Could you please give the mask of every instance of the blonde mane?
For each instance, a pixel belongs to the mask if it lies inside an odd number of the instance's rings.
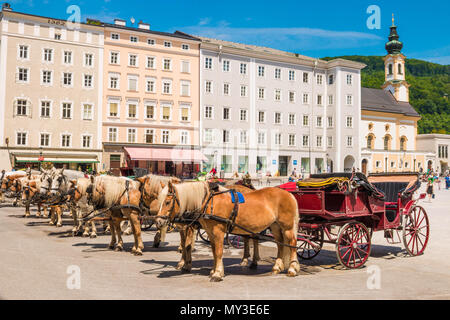
[[[203,201],[204,201],[209,191],[209,187],[208,183],[204,181],[198,182],[190,182],[179,184],[173,185],[177,194],[180,204],[180,214],[187,212],[198,210],[202,208]]]
[[[181,180],[175,177],[167,176],[162,176],[150,174],[144,177],[149,179],[148,180],[149,192],[152,193],[161,194],[159,193],[163,190],[162,189],[161,183],[167,186],[169,182],[180,182]]]
[[[94,191],[94,202],[103,202],[105,207],[109,207],[117,204],[123,194],[126,187],[126,182],[130,180],[129,186],[129,190],[138,190],[140,185],[139,181],[135,181],[130,179],[125,179],[121,177],[107,176],[96,176],[94,183],[94,190],[98,187],[102,187],[104,190],[104,194],[100,195]],[[103,197],[103,199],[99,199],[98,196]]]

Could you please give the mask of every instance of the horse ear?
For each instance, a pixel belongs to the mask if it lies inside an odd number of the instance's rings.
[[[171,193],[175,190],[174,189],[173,185],[171,181],[169,181],[168,184],[168,188],[170,193]]]
[[[161,181],[160,180],[160,184],[162,188],[163,189],[164,189],[166,185]]]
[[[149,177],[142,176],[144,177],[140,177],[136,179],[136,180],[142,184],[146,184],[145,183],[148,178]]]
[[[62,175],[64,172],[64,168],[62,168],[60,172]]]

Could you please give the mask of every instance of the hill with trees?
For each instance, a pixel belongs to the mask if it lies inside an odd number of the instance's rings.
[[[437,133],[450,134],[450,106],[448,96],[450,93],[450,65],[442,65],[428,62],[416,59],[406,59],[406,79],[410,86],[410,103],[422,117],[418,124],[419,133]],[[370,88],[381,88],[385,79],[383,56],[354,56],[326,57],[322,60],[329,60],[339,58],[361,62],[368,66],[362,70],[362,86]]]

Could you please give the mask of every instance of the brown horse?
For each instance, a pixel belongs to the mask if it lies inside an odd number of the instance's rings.
[[[23,188],[22,196],[22,201],[25,205],[25,217],[30,217],[30,207],[31,203],[35,197],[40,194],[40,186],[41,182],[40,177],[36,178],[31,180],[26,180],[22,182],[22,190]],[[37,205],[38,209],[36,217],[41,217],[41,209],[44,209],[43,217],[46,218],[48,217],[47,207],[44,200],[37,199]]]
[[[1,184],[0,191],[2,195],[2,200],[4,194],[7,198],[14,199],[15,199],[13,205],[14,203],[14,207],[20,199],[21,188],[20,179],[25,177],[28,175],[24,172],[17,172],[3,177]]]
[[[278,248],[277,258],[273,267],[272,272],[276,274],[285,270],[285,266],[289,265],[288,276],[296,276],[300,269],[296,251],[298,222],[299,218],[296,199],[287,191],[277,188],[266,188],[245,194],[245,203],[240,204],[238,210],[235,221],[236,225],[231,227],[230,233],[249,236],[248,232],[237,227],[239,225],[254,233],[259,233],[270,227]],[[206,231],[211,242],[212,251],[214,256],[214,266],[211,272],[211,281],[220,281],[224,278],[223,253],[223,245],[224,237],[227,232],[227,225],[223,222],[208,218],[214,216],[220,219],[230,219],[235,205],[230,201],[230,195],[225,188],[220,188],[219,193],[213,194],[207,182],[191,182],[193,183],[170,184],[161,192],[160,197],[161,208],[157,216],[156,223],[160,227],[177,218],[183,216],[187,213],[200,213],[198,221]],[[187,261],[191,261],[191,250],[186,246]]]

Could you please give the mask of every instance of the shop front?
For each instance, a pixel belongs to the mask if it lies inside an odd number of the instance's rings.
[[[97,155],[60,155],[62,154],[45,156],[37,154],[13,154],[14,162],[13,167],[18,170],[28,168],[39,170],[44,163],[47,164],[51,163],[55,168],[60,169],[62,168],[67,169],[85,172],[92,172],[98,170],[97,166],[99,162]]]

